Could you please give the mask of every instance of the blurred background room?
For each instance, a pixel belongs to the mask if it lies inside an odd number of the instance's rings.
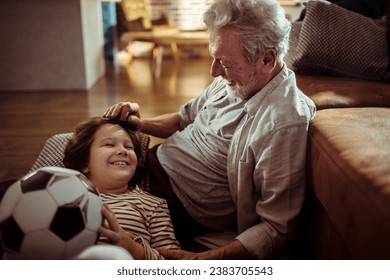
[[[201,15],[205,7],[205,0],[133,0],[111,1],[85,0],[1,0],[0,5],[0,154],[0,181],[22,177],[27,173],[48,138],[52,135],[71,131],[77,123],[92,116],[101,115],[108,106],[120,101],[132,101],[140,104],[142,116],[147,117],[178,110],[180,105],[199,94],[212,80],[209,71],[212,60],[208,53],[208,34],[203,28]],[[302,6],[299,0],[280,1],[292,21],[298,17]],[[161,140],[152,138],[152,144]]]

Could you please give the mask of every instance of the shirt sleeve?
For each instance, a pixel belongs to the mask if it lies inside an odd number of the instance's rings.
[[[295,221],[301,209],[304,200],[307,133],[307,125],[302,123],[286,126],[271,134],[266,144],[260,145],[254,155],[254,164],[255,168],[252,176],[248,177],[254,182],[254,203],[246,201],[248,204],[255,205],[256,211],[254,218],[260,221],[253,226],[243,231],[237,238],[251,254],[261,259],[268,257],[272,254],[278,253],[275,250],[283,249],[291,237],[292,238],[295,232]]]
[[[212,83],[202,92],[196,97],[192,99],[187,103],[181,106],[179,112],[180,121],[180,125],[181,129],[183,129],[194,121],[199,111],[204,107],[207,100],[213,95],[221,92],[221,89],[226,85],[221,77],[217,77],[219,78],[214,79]]]

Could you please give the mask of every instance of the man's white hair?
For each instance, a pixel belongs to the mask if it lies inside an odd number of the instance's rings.
[[[289,33],[291,29],[291,23],[286,17],[285,11],[276,0],[213,0],[208,2],[208,8],[204,14],[203,19],[204,22],[211,33],[211,35],[223,27],[233,27],[233,32],[236,32],[241,40],[244,54],[248,59],[252,63],[256,61],[258,54],[267,49],[274,49],[276,52],[276,59],[281,62],[288,48]]]

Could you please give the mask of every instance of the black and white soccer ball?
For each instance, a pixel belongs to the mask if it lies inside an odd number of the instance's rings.
[[[0,240],[5,250],[7,259],[70,259],[88,247],[95,244],[99,237],[97,229],[103,222],[101,211],[102,202],[95,188],[85,176],[77,171],[58,167],[45,167],[27,175],[10,186],[4,195],[0,205]]]

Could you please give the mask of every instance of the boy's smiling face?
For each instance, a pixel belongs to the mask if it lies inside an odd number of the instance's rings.
[[[115,193],[119,193],[126,192],[128,188],[127,184],[134,174],[137,166],[137,157],[135,153],[133,144],[128,134],[121,126],[114,124],[104,124],[95,132],[93,141],[91,145],[88,165],[83,171],[100,192]]]

